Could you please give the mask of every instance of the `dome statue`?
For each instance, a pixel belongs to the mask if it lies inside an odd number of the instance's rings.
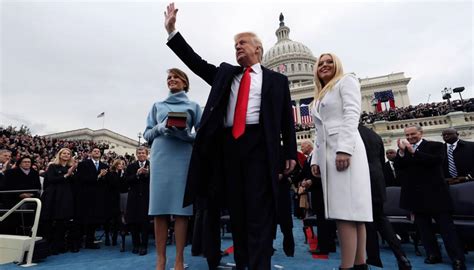
[[[316,60],[311,51],[308,47],[301,43],[290,39],[289,37],[290,27],[285,26],[283,13],[281,13],[279,17],[279,27],[276,31],[277,40],[276,44],[267,51],[263,56],[262,65],[272,70],[286,75],[291,83],[300,83],[309,81],[313,81],[313,67]]]

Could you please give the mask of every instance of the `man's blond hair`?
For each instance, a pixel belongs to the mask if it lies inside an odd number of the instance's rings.
[[[254,45],[260,48],[259,59],[259,61],[262,61],[263,57],[264,51],[261,39],[254,33],[252,32],[243,32],[236,34],[234,37],[234,42],[237,42],[238,39],[242,37],[250,37]]]

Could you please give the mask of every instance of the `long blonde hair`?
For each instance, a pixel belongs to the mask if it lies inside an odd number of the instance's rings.
[[[117,168],[120,163],[123,163],[121,164],[125,165],[123,160],[122,160],[119,158],[114,160],[110,170],[113,172],[117,172]]]
[[[70,167],[73,166],[74,162],[73,154],[71,149],[67,148],[63,148],[59,150],[55,157],[55,158],[52,163],[54,164],[61,165],[60,155],[65,151],[69,151],[69,152],[71,156],[70,160],[68,161],[66,165]]]
[[[315,87],[314,102],[321,99],[331,90],[341,77],[345,76],[344,75],[342,63],[338,57],[333,53],[322,53],[316,61],[314,68]],[[318,64],[320,59],[325,55],[329,55],[332,59],[334,64],[335,73],[333,78],[325,85],[322,80],[318,76]]]

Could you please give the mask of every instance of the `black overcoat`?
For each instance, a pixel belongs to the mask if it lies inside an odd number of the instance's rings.
[[[148,174],[136,175],[139,168],[139,164],[137,160],[128,166],[125,175],[129,188],[125,218],[127,223],[140,223],[147,222],[149,219],[148,213],[149,205],[149,193],[150,175]],[[150,167],[149,161],[147,161],[145,166]]]
[[[384,202],[386,198],[386,191],[383,166],[385,162],[385,154],[384,145],[381,137],[376,133],[372,130],[360,124],[358,129],[365,146],[368,162],[370,174],[371,191],[372,199],[373,204],[376,203],[380,204]]]
[[[402,158],[398,153],[395,161],[395,165],[399,170],[401,186],[400,203],[400,207],[417,213],[437,214],[438,213],[448,212],[452,210],[452,203],[448,186],[444,178],[442,165],[444,158],[444,144],[440,142],[430,141],[423,140],[419,145],[413,155],[406,151]]]
[[[207,82],[212,87],[201,119],[200,128],[197,133],[190,162],[184,200],[184,206],[192,204],[197,196],[212,196],[222,193],[221,187],[223,178],[222,168],[220,164],[220,159],[224,158],[221,152],[222,132],[224,128],[224,120],[232,82],[234,75],[242,72],[244,68],[223,62],[218,67],[202,59],[189,45],[179,32],[166,43],[182,61],[197,75]],[[279,157],[282,156],[286,159],[297,160],[296,149],[296,139],[288,80],[286,76],[262,67],[263,77],[261,94],[260,123],[263,127],[265,138],[265,143],[268,160],[268,173],[272,180],[273,198],[277,198],[277,187],[279,164]],[[283,153],[280,154],[280,141],[283,142]]]
[[[81,224],[102,224],[105,220],[105,204],[104,195],[106,187],[106,178],[105,176],[98,178],[101,169],[108,169],[108,166],[100,161],[98,171],[90,158],[79,163],[77,170],[75,188],[77,188],[76,204],[77,214],[77,218]]]
[[[41,218],[44,220],[67,220],[74,217],[74,196],[72,190],[73,176],[69,176],[68,178],[64,178],[64,176],[67,172],[70,166],[64,166],[57,164],[50,164],[47,171],[44,182],[45,189],[41,198],[43,204],[41,214]]]

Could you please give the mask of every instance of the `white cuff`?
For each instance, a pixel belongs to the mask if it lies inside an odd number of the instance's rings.
[[[178,32],[178,30],[175,30],[169,34],[167,41],[171,40]]]

